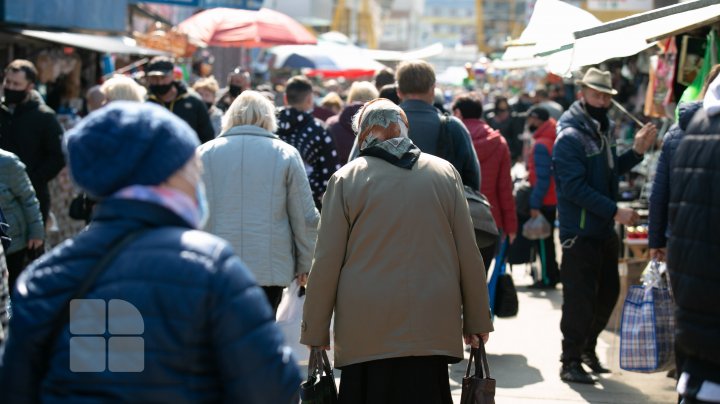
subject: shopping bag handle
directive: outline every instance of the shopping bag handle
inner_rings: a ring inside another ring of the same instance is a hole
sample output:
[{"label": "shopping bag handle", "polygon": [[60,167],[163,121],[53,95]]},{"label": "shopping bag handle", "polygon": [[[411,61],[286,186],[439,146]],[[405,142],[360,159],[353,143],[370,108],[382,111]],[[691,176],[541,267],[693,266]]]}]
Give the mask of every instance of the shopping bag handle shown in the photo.
[{"label": "shopping bag handle", "polygon": [[[490,378],[489,365],[488,366],[487,356],[484,345],[484,343],[481,338],[480,341],[479,348],[471,348],[470,356],[466,370],[465,377],[470,377],[470,373],[472,368],[473,358],[475,362],[475,371],[474,376],[484,378]],[[484,376],[482,375],[484,370]]]}]

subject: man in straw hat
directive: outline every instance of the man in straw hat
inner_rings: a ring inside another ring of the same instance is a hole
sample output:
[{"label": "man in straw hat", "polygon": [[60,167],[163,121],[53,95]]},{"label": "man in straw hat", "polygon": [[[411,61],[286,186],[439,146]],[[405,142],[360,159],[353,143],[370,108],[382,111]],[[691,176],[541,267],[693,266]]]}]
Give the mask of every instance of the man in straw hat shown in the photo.
[{"label": "man in straw hat", "polygon": [[608,117],[608,111],[616,91],[612,86],[610,73],[591,67],[577,83],[581,86],[580,97],[561,117],[557,126],[558,136],[552,153],[557,188],[560,238],[563,246],[561,273],[564,299],[562,309],[561,329],[563,336],[560,378],[564,381],[593,384],[596,379],[583,368],[583,363],[595,373],[609,373],[599,361],[595,352],[597,338],[606,325],[619,295],[619,281],[617,263],[619,240],[614,228],[614,222],[630,226],[640,218],[633,209],[617,207],[618,177],[642,161],[644,152],[655,142],[657,130],[653,124],[646,124],[637,132],[632,148],[621,155],[617,155],[613,124]]}]

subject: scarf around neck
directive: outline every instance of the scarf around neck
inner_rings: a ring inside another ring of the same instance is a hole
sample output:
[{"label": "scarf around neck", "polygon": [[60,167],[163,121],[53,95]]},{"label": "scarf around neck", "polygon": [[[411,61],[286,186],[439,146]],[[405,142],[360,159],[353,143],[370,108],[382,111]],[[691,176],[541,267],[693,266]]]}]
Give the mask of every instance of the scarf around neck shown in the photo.
[{"label": "scarf around neck", "polygon": [[367,146],[360,151],[359,156],[370,156],[380,158],[398,167],[406,169],[411,169],[420,157],[420,149],[416,147],[410,139],[406,137],[396,137],[384,141],[374,138],[367,142]]},{"label": "scarf around neck", "polygon": [[111,196],[113,198],[135,200],[153,203],[166,208],[170,210],[179,216],[195,229],[199,228],[202,216],[198,207],[194,200],[184,193],[171,187],[161,186],[132,185],[121,189]]}]

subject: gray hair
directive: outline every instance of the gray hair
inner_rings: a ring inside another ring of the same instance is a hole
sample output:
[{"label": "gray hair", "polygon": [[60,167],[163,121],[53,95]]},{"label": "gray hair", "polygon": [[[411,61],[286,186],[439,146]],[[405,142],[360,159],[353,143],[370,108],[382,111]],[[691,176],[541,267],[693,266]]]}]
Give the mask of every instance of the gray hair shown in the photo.
[{"label": "gray hair", "polygon": [[277,129],[277,124],[275,112],[275,107],[269,99],[260,93],[252,90],[248,90],[241,93],[233,102],[223,117],[222,131],[224,132],[236,126],[247,125],[252,125],[260,127],[274,133]]},{"label": "gray hair", "polygon": [[100,90],[105,96],[107,102],[117,101],[121,100],[142,102],[145,100],[146,92],[145,88],[129,77],[122,75],[115,75],[102,84]]}]

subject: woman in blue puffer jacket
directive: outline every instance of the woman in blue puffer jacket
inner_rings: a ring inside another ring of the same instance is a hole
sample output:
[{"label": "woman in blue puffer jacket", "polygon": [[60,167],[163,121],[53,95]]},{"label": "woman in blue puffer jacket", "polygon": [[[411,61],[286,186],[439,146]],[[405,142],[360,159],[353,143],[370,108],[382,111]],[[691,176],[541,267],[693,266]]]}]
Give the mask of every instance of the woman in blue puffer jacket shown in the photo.
[{"label": "woman in blue puffer jacket", "polygon": [[[41,257],[21,275],[12,297],[13,309],[8,338],[0,351],[0,399],[2,403],[63,402],[72,403],[95,402],[193,402],[291,403],[296,397],[301,378],[264,295],[251,274],[225,241],[197,230],[206,216],[200,162],[196,156],[197,136],[187,124],[162,107],[117,101],[95,112],[65,135],[65,150],[72,177],[85,192],[99,201],[87,230]],[[70,301],[96,264],[117,245],[125,246],[104,268],[85,293]],[[126,244],[121,243],[129,234],[135,237]]]}]

